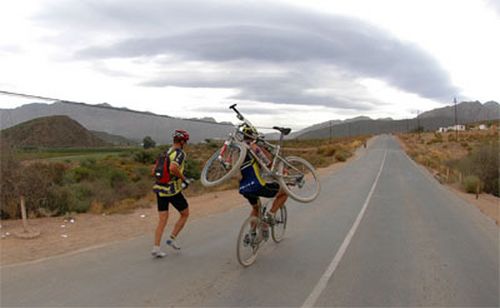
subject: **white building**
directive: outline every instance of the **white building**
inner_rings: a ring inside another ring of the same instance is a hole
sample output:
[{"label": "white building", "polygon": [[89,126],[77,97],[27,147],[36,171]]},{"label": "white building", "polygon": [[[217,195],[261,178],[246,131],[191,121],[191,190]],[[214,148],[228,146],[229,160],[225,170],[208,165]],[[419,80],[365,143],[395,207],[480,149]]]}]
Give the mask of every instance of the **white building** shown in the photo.
[{"label": "white building", "polygon": [[452,131],[465,131],[465,125],[453,125],[455,126],[451,126],[447,128],[447,130]]}]

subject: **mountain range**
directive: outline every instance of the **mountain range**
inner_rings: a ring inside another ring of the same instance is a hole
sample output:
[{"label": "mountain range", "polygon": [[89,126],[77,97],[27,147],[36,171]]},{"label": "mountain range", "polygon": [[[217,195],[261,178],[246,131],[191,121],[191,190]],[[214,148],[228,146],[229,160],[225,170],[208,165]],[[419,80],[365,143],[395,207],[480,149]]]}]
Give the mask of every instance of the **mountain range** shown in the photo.
[{"label": "mountain range", "polygon": [[24,122],[0,131],[0,138],[8,144],[18,147],[44,147],[48,148],[69,147],[100,147],[109,146],[112,144],[105,141],[89,131],[76,121],[66,116],[51,116],[49,117],[41,117]]},{"label": "mountain range", "polygon": [[180,128],[188,130],[191,136],[191,141],[198,142],[208,138],[224,138],[234,127],[229,123],[218,123],[211,119],[183,119],[146,112],[141,112],[123,108],[116,108],[106,104],[92,105],[81,103],[59,101],[51,104],[35,103],[25,105],[12,109],[0,109],[0,129],[4,129],[29,120],[40,117],[58,115],[66,115],[80,123],[89,130],[103,132],[114,135],[122,136],[140,144],[145,136],[150,136],[159,144],[171,143],[172,139],[171,133],[176,129]]},{"label": "mountain range", "polygon": [[[234,126],[228,122],[219,123],[209,116],[201,119],[183,119],[146,112],[141,112],[123,108],[115,108],[108,104],[92,105],[61,101],[50,104],[35,103],[24,105],[14,109],[0,109],[0,128],[4,129],[35,118],[56,115],[67,115],[81,124],[89,130],[99,132],[101,138],[113,143],[126,143],[128,139],[140,143],[145,136],[150,136],[159,144],[171,143],[171,132],[178,127],[190,131],[192,142],[198,142],[207,139],[225,138]],[[455,124],[455,106],[448,106],[424,112],[414,119],[395,120],[388,118],[379,119],[375,120],[365,116],[344,120],[333,120],[315,124],[293,133],[287,138],[296,139],[323,138],[385,133],[415,131],[419,126],[425,130],[434,130]],[[492,100],[483,104],[477,101],[473,102],[463,102],[456,105],[457,122],[461,124],[500,119],[500,105]],[[126,139],[120,140],[115,136],[111,139],[106,134],[122,136]],[[271,133],[268,138],[272,139],[278,136]]]},{"label": "mountain range", "polygon": [[[378,119],[374,120],[368,117],[358,117],[342,121],[336,120],[328,121],[311,126],[290,135],[289,139],[303,139],[320,138],[339,137],[369,134],[392,133],[401,133],[415,131],[420,127],[427,131],[431,131],[436,130],[440,127],[447,127],[455,124],[455,106],[446,106],[446,107],[434,109],[423,113],[416,117],[411,119],[395,120],[388,118]],[[494,101],[490,101],[482,104],[478,101],[472,102],[462,102],[456,105],[457,124],[465,124],[491,120],[496,120],[500,119],[500,104]]]}]

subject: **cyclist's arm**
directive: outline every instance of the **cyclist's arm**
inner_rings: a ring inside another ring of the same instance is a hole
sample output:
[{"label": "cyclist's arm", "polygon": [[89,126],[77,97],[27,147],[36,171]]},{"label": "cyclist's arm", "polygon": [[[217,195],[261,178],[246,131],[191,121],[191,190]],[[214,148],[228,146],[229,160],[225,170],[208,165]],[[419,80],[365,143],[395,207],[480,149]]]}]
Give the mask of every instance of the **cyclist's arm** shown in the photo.
[{"label": "cyclist's arm", "polygon": [[270,153],[266,150],[258,146],[257,144],[253,143],[251,145],[252,149],[259,158],[260,159],[267,165],[265,166],[270,166],[272,161],[272,154]]},{"label": "cyclist's arm", "polygon": [[171,161],[170,167],[169,169],[171,174],[179,178],[183,181],[185,180],[185,178],[181,171],[180,172],[180,168],[177,162],[173,161],[172,163]]}]

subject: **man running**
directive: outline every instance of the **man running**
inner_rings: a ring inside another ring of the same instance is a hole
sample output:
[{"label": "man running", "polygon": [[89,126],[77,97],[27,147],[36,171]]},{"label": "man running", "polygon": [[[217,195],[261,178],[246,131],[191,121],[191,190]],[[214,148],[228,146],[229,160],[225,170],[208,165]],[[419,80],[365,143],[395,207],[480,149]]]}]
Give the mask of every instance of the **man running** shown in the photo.
[{"label": "man running", "polygon": [[156,194],[159,219],[155,234],[154,246],[152,252],[152,256],[160,258],[167,254],[160,250],[161,239],[168,219],[168,214],[169,204],[172,204],[175,209],[180,213],[180,217],[176,223],[169,238],[165,243],[176,250],[180,250],[180,246],[177,244],[176,239],[178,235],[183,228],[188,218],[189,214],[188,204],[182,193],[183,189],[187,188],[189,182],[183,174],[185,165],[186,155],[183,149],[189,139],[189,132],[179,129],[173,133],[173,146],[169,149],[167,153],[169,160],[170,181],[166,184],[155,184],[153,189]]}]

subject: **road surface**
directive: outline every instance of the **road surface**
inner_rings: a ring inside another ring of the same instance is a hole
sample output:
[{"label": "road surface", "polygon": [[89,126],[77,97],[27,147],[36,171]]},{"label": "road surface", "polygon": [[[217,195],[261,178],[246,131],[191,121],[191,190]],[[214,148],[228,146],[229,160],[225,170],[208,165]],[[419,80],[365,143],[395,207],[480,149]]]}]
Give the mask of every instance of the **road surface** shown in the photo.
[{"label": "road surface", "polygon": [[316,201],[305,206],[288,200],[289,219],[285,239],[279,245],[269,241],[260,252],[256,263],[248,268],[241,267],[235,258],[236,239],[240,225],[249,213],[250,208],[241,208],[190,222],[181,237],[182,249],[180,253],[170,251],[164,259],[153,259],[150,255],[152,234],[73,255],[52,258],[39,262],[3,267],[1,271],[1,306],[297,306],[499,306],[499,235],[497,226],[474,207],[466,203],[441,186],[405,155],[393,137],[384,135],[375,138],[359,157],[336,172],[322,178],[322,192]]}]

